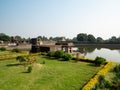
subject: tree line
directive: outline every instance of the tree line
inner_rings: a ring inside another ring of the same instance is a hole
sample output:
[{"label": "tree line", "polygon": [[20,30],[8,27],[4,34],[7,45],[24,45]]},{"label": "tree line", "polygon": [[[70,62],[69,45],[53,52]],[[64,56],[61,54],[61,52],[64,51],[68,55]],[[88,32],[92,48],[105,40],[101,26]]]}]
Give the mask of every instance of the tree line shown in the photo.
[{"label": "tree line", "polygon": [[112,37],[106,40],[105,40],[101,37],[99,37],[95,38],[92,34],[88,34],[88,35],[85,33],[79,33],[78,35],[77,33],[76,41],[79,43],[85,43],[90,44],[88,43],[93,44],[120,44],[120,37],[117,38],[116,36],[112,36]]},{"label": "tree line", "polygon": [[[105,40],[101,37],[99,37],[95,38],[95,36],[91,34],[82,33],[78,33],[80,34],[77,34],[77,36],[71,39],[69,38],[66,39],[66,41],[77,43],[88,44],[120,44],[120,37],[113,36],[110,38],[106,40]],[[0,41],[11,42],[19,41],[20,42],[27,41],[25,42],[30,42],[30,38],[24,38],[20,36],[16,35],[17,36],[10,36],[3,33],[0,33]],[[40,38],[38,39],[44,41],[48,41],[52,40],[53,41],[57,41],[58,42],[59,40],[60,42],[63,37],[51,37],[47,38],[46,36],[38,36],[35,38]]]},{"label": "tree line", "polygon": [[25,39],[27,38],[22,38],[22,37],[17,35],[15,36],[10,36],[3,33],[0,33],[0,41],[9,42],[17,42],[21,43],[25,41],[28,42],[30,41],[30,38],[29,38]]}]

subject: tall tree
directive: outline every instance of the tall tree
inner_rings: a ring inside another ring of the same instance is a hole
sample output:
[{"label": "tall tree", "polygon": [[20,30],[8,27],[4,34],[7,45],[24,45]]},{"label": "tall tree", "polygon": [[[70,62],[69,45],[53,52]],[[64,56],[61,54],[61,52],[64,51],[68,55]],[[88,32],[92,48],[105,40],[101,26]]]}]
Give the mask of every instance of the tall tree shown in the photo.
[{"label": "tall tree", "polygon": [[96,41],[98,42],[96,43],[103,43],[104,41],[101,37],[97,37]]},{"label": "tall tree", "polygon": [[5,41],[10,41],[10,37],[7,35],[3,33],[0,33],[0,40]]},{"label": "tall tree", "polygon": [[116,36],[112,36],[109,40],[109,44],[110,43],[112,44],[117,43],[117,39]]},{"label": "tall tree", "polygon": [[96,42],[96,38],[91,34],[90,33],[87,37],[87,41],[91,43],[95,43]]},{"label": "tall tree", "polygon": [[72,41],[73,39],[73,41],[77,41],[77,37],[73,37]]},{"label": "tall tree", "polygon": [[87,41],[87,34],[83,33],[81,33],[77,35],[77,40],[80,41]]},{"label": "tall tree", "polygon": [[38,36],[37,38],[43,41],[47,41],[49,39],[47,37],[43,36]]}]

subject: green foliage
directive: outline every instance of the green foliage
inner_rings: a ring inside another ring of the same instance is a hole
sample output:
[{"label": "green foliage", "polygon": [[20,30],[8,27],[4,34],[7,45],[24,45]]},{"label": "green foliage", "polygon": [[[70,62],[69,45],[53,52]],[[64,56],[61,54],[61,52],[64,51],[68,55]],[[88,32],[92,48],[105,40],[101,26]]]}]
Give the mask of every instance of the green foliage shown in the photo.
[{"label": "green foliage", "polygon": [[106,81],[105,87],[107,88],[111,88],[112,84],[110,81]]},{"label": "green foliage", "polygon": [[5,41],[10,41],[10,37],[7,35],[3,33],[0,33],[0,40]]},{"label": "green foliage", "polygon": [[[15,60],[14,59],[2,61],[0,63],[0,81],[1,79],[0,85],[0,89],[5,90],[80,90],[80,88],[82,88],[87,81],[89,81],[92,76],[96,73],[97,73],[100,68],[93,69],[96,67],[87,64],[83,62],[82,64],[78,63],[68,62],[61,62],[56,59],[52,60],[48,58],[45,58],[45,56],[39,56],[36,58],[40,61],[37,62],[39,63],[45,60],[46,64],[41,66],[43,67],[42,68],[40,67],[34,68],[34,65],[33,65],[31,74],[26,72],[27,71],[26,69],[22,66],[16,65],[17,64]],[[8,65],[11,64],[15,66],[5,66]],[[26,71],[24,71],[22,70],[26,70]]]},{"label": "green foliage", "polygon": [[87,37],[87,41],[91,43],[95,43],[96,42],[96,38],[92,35],[90,33]]},{"label": "green foliage", "polygon": [[120,44],[120,37],[117,38],[116,36],[112,36],[112,37],[106,40],[104,40],[100,37],[97,37],[97,39],[91,34],[87,35],[86,33],[79,33],[78,35],[77,33],[77,38],[76,37],[72,39],[74,40],[72,41],[76,41],[76,38],[78,42],[79,40],[80,42],[78,43],[89,43],[87,44],[91,43],[104,44]]},{"label": "green foliage", "polygon": [[55,53],[54,51],[49,51],[47,55],[48,56],[53,57]]},{"label": "green foliage", "polygon": [[98,82],[92,90],[105,90],[109,88],[110,89],[112,85],[112,83],[106,80],[105,81],[105,76],[101,75],[98,77]]},{"label": "green foliage", "polygon": [[1,51],[5,51],[7,49],[5,47],[1,47],[0,50]]},{"label": "green foliage", "polygon": [[100,75],[98,79],[98,80],[101,84],[105,79],[105,76],[101,75]]},{"label": "green foliage", "polygon": [[26,61],[25,57],[23,56],[17,56],[16,59],[17,60],[21,63]]},{"label": "green foliage", "polygon": [[118,65],[116,65],[113,70],[115,70],[113,71],[117,73],[120,72],[120,64]]},{"label": "green foliage", "polygon": [[49,39],[47,37],[43,36],[39,36],[37,37],[39,40],[46,41]]},{"label": "green foliage", "polygon": [[97,37],[97,41],[96,39],[97,43],[103,43],[104,41],[101,37]]},{"label": "green foliage", "polygon": [[59,51],[55,51],[54,56],[54,57],[58,58],[62,58],[64,56],[64,52],[61,50],[57,50]]},{"label": "green foliage", "polygon": [[31,73],[32,69],[32,66],[28,66],[28,70],[27,68],[28,73]]},{"label": "green foliage", "polygon": [[72,58],[71,54],[67,53],[65,53],[64,56],[64,60],[67,61],[72,59]]},{"label": "green foliage", "polygon": [[20,53],[22,51],[20,49],[16,48],[11,50],[13,51],[12,52]]},{"label": "green foliage", "polygon": [[77,35],[77,40],[80,41],[87,41],[87,34],[83,33],[81,33]]},{"label": "green foliage", "polygon": [[43,60],[42,64],[45,64],[45,60]]},{"label": "green foliage", "polygon": [[96,57],[94,61],[94,62],[96,66],[101,66],[99,65],[105,64],[106,61],[107,60],[101,57]]}]

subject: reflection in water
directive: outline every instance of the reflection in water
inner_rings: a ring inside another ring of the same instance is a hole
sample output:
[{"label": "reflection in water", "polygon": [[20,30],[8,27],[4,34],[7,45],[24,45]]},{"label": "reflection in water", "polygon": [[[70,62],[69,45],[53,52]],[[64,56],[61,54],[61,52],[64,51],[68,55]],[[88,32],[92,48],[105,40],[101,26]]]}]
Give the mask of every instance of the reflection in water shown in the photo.
[{"label": "reflection in water", "polygon": [[78,50],[77,51],[81,53],[84,53],[86,56],[87,53],[91,53],[97,48],[93,47],[78,47]]},{"label": "reflection in water", "polygon": [[117,51],[120,53],[120,50]]},{"label": "reflection in water", "polygon": [[85,58],[93,58],[93,59],[97,57],[98,56],[100,56],[107,59],[108,60],[115,61],[116,62],[120,62],[120,49],[115,49],[111,48],[113,49],[109,48],[108,50],[108,48],[94,47],[77,47],[76,51],[81,53],[85,55]]},{"label": "reflection in water", "polygon": [[101,50],[101,47],[97,47],[97,50]]}]

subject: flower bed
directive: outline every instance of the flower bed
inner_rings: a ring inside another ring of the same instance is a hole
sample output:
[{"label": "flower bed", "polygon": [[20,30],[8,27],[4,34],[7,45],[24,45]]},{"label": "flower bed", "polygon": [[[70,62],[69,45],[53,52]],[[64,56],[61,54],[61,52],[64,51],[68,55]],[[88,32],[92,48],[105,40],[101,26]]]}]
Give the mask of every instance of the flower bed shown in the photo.
[{"label": "flower bed", "polygon": [[94,87],[94,86],[98,81],[98,77],[101,75],[106,75],[106,74],[109,70],[112,65],[112,62],[108,62],[96,75],[92,78],[90,80],[82,89],[83,90],[92,90],[90,89]]}]

